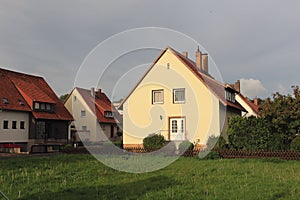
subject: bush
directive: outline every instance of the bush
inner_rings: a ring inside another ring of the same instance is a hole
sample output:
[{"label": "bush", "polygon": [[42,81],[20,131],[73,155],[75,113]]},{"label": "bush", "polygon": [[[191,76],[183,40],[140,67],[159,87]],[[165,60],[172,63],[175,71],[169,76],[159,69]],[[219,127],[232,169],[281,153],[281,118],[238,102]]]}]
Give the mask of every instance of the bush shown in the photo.
[{"label": "bush", "polygon": [[150,135],[147,137],[143,139],[143,145],[145,149],[158,149],[164,146],[165,146],[166,142],[164,138],[164,136],[157,134],[153,134],[155,135]]},{"label": "bush", "polygon": [[120,137],[124,134],[123,133],[119,131],[115,134],[119,137]]},{"label": "bush", "polygon": [[189,150],[187,149],[192,150],[194,148],[194,144],[189,141],[184,141],[180,143],[179,146],[179,150]]},{"label": "bush", "polygon": [[298,133],[298,136],[292,140],[290,147],[290,150],[295,151],[300,151],[300,136]]},{"label": "bush", "polygon": [[113,144],[118,147],[122,149],[123,149],[123,141],[114,141]]},{"label": "bush", "polygon": [[62,148],[65,149],[73,149],[74,148],[72,144],[67,144]]}]

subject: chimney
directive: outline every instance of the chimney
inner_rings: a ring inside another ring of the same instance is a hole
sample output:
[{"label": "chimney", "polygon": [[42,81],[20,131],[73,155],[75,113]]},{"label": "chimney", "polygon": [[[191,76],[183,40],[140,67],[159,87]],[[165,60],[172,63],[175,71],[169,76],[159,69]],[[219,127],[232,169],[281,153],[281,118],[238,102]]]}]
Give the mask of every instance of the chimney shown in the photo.
[{"label": "chimney", "polygon": [[203,53],[202,55],[201,53],[201,71],[205,73],[206,74],[208,74],[208,54],[207,53]]},{"label": "chimney", "polygon": [[257,105],[258,105],[258,98],[254,98],[253,101],[254,104]]},{"label": "chimney", "polygon": [[201,59],[202,61],[201,55],[202,55],[200,50],[199,49],[199,45],[198,48],[196,52],[196,66],[198,69],[198,70],[202,71],[202,64]]},{"label": "chimney", "polygon": [[101,92],[101,88],[98,88],[97,95],[98,98],[100,98]]},{"label": "chimney", "polygon": [[95,91],[93,87],[92,87],[90,91],[91,94],[94,98],[95,96]]},{"label": "chimney", "polygon": [[234,85],[234,89],[239,92],[240,92],[240,80],[237,80]]},{"label": "chimney", "polygon": [[185,51],[181,53],[183,54],[182,55],[186,58],[188,58],[188,53],[189,52]]}]

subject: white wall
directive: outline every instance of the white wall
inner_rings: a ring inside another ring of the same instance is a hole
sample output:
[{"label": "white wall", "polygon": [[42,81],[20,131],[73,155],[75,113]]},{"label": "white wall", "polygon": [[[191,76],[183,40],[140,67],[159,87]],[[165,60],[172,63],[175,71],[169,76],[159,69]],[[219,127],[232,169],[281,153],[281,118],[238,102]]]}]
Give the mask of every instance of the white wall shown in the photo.
[{"label": "white wall", "polygon": [[[1,143],[8,142],[28,142],[29,128],[29,113],[24,112],[10,111],[3,111],[3,109],[0,113],[0,141]],[[6,119],[8,122],[8,129],[3,129],[3,124]],[[17,125],[16,129],[12,129],[12,121],[17,121]],[[20,129],[20,123],[21,121],[25,121],[25,125],[24,129]]]}]

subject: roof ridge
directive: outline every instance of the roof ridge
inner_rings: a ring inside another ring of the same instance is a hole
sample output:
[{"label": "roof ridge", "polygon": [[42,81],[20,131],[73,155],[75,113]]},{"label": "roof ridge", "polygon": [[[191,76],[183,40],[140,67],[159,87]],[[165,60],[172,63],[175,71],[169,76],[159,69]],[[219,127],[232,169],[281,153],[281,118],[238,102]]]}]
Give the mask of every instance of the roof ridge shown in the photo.
[{"label": "roof ridge", "polygon": [[41,75],[37,75],[27,74],[24,72],[17,71],[13,71],[8,69],[2,68],[0,66],[0,74],[2,70],[3,72],[4,70],[4,74],[6,72],[7,73],[11,73],[21,75],[32,77],[44,79]]}]

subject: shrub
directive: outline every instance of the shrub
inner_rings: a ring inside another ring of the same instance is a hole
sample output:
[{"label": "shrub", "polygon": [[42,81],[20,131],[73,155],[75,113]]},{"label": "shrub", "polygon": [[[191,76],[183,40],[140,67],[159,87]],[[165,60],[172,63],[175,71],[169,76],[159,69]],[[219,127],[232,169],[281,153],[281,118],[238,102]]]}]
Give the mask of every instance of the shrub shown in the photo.
[{"label": "shrub", "polygon": [[189,150],[187,149],[192,150],[194,148],[194,144],[189,141],[185,141],[181,142],[179,146],[179,150]]},{"label": "shrub", "polygon": [[123,141],[114,141],[113,144],[118,147],[122,149],[123,147]]},{"label": "shrub", "polygon": [[119,131],[115,134],[119,137],[120,137],[124,134],[123,133]]},{"label": "shrub", "polygon": [[166,142],[164,138],[165,137],[159,134],[153,134],[155,135],[150,135],[147,137],[143,139],[143,144],[144,148],[149,149],[158,149],[162,147],[166,144]]},{"label": "shrub", "polygon": [[295,151],[300,151],[300,136],[298,133],[298,136],[292,140],[290,147],[290,150]]},{"label": "shrub", "polygon": [[65,149],[73,149],[74,148],[72,144],[67,144],[62,148]]}]

